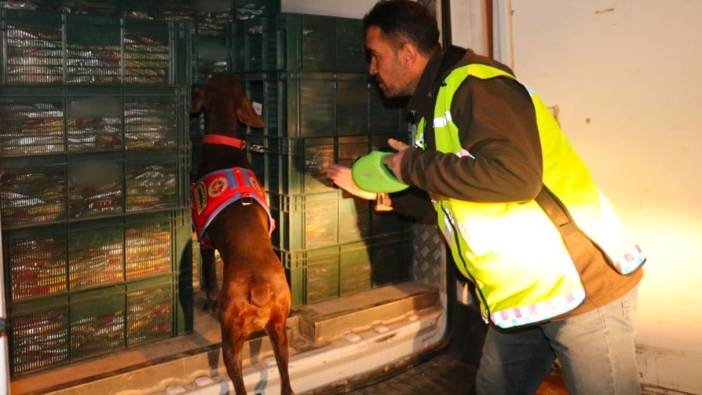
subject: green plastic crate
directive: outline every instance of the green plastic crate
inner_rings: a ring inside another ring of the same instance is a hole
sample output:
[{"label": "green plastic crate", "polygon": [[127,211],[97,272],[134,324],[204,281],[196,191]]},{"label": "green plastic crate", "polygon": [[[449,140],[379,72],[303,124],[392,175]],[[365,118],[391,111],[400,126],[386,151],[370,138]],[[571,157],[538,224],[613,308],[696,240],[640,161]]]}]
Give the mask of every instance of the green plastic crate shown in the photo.
[{"label": "green plastic crate", "polygon": [[72,222],[92,218],[121,216],[125,213],[159,211],[189,206],[189,157],[174,150],[146,155],[134,153],[119,153],[84,155],[76,157],[22,158],[6,159],[0,168],[0,184],[4,193],[0,196],[3,229],[48,224],[67,221]]},{"label": "green plastic crate", "polygon": [[127,282],[157,275],[173,273],[174,263],[179,258],[174,255],[175,238],[180,236],[181,230],[173,223],[172,214],[161,214],[159,215],[130,217],[125,221],[124,230],[125,275]]},{"label": "green plastic crate", "polygon": [[171,337],[173,336],[174,324],[174,285],[171,275],[132,283],[127,285],[126,303],[127,303],[126,331],[127,347],[131,347],[149,343]]},{"label": "green plastic crate", "polygon": [[345,80],[339,79],[336,84],[335,91],[336,135],[350,135],[367,134],[369,130],[368,125],[369,100],[368,83],[363,79],[351,79]]},{"label": "green plastic crate", "polygon": [[369,87],[368,129],[371,134],[403,134],[407,132],[408,128],[408,123],[402,99],[385,99],[375,82],[370,82]]},{"label": "green plastic crate", "polygon": [[12,361],[11,371],[15,376],[193,331],[192,252],[190,210],[182,209],[157,214],[133,216],[80,223],[28,228],[3,232],[5,270],[9,298],[10,338]]},{"label": "green plastic crate", "polygon": [[163,20],[172,21],[187,22],[193,30],[194,24],[197,18],[197,11],[191,1],[183,0],[160,0],[155,2],[154,7],[154,12],[157,18]]},{"label": "green plastic crate", "polygon": [[198,36],[206,36],[219,37],[231,35],[232,16],[230,11],[220,10],[222,11],[201,11],[197,13],[195,24],[195,34]]},{"label": "green plastic crate", "polygon": [[223,72],[228,72],[232,70],[230,56],[232,43],[231,36],[228,32],[220,36],[211,36],[199,35],[193,37],[193,85],[200,85],[214,73]]},{"label": "green plastic crate", "polygon": [[192,245],[190,240],[191,226],[189,208],[150,214],[142,214],[118,218],[104,219],[74,223],[3,231],[3,248],[8,295],[12,303],[16,303],[117,284],[168,274],[175,274],[182,279],[192,279]]},{"label": "green plastic crate", "polygon": [[0,189],[2,193],[0,203],[3,229],[18,226],[47,223],[66,220],[68,216],[68,169],[65,159],[60,157],[53,158],[49,157],[41,161],[30,158],[21,158],[5,159],[0,165]]},{"label": "green plastic crate", "polygon": [[281,0],[231,0],[231,8],[234,18],[241,20],[251,19],[263,15],[274,15],[280,13],[281,9]]},{"label": "green plastic crate", "polygon": [[250,133],[259,135],[274,136],[285,136],[285,128],[284,121],[286,117],[285,111],[286,105],[285,97],[287,84],[277,73],[260,73],[256,74],[240,74],[238,76],[242,83],[247,97],[251,100],[254,107],[264,119],[264,128],[249,128]]},{"label": "green plastic crate", "polygon": [[79,219],[103,216],[112,216],[124,213],[124,198],[125,194],[124,181],[124,161],[122,153],[111,153],[100,155],[96,154],[90,155],[69,157],[67,161],[68,179],[67,185],[68,189],[68,218]]},{"label": "green plastic crate", "polygon": [[365,73],[368,68],[365,53],[365,43],[361,20],[326,16],[288,13],[278,14],[253,13],[246,17],[234,17],[232,30],[237,44],[233,49],[234,71],[241,72],[281,71],[296,72],[320,72]]},{"label": "green plastic crate", "polygon": [[37,11],[51,13],[63,13],[80,15],[123,16],[121,15],[145,18],[143,17],[153,16],[153,3],[149,0],[66,0],[53,0],[49,1],[41,1],[33,3]]},{"label": "green plastic crate", "polygon": [[[0,20],[2,20],[1,41],[8,54],[2,60],[2,72],[0,80],[3,84],[58,84],[64,82],[64,51],[65,43],[63,38],[64,20],[61,15],[53,14],[45,14],[23,11],[0,10]],[[28,57],[32,62],[25,61],[24,57]],[[36,55],[30,57],[31,53]]]},{"label": "green plastic crate", "polygon": [[247,95],[260,111],[265,123],[264,128],[252,128],[250,134],[285,137],[322,137],[326,136],[400,133],[407,130],[402,103],[382,99],[374,83],[368,80],[367,75],[362,73],[301,73],[270,72],[239,74]]},{"label": "green plastic crate", "polygon": [[125,291],[124,286],[114,286],[73,295],[70,300],[70,342],[71,362],[93,356],[100,355],[125,348],[125,326],[126,322],[125,299]]},{"label": "green plastic crate", "polygon": [[[15,89],[3,87],[0,97],[0,117],[3,121],[0,125],[0,156],[19,156],[48,154],[66,151],[65,130],[66,112],[66,99],[56,90],[47,90],[30,95],[27,89]],[[100,124],[102,120],[96,120],[91,123]],[[102,130],[107,130],[107,122]]]},{"label": "green plastic crate", "polygon": [[294,195],[283,195],[271,194],[270,199],[272,216],[276,222],[276,231],[271,235],[274,247],[291,251],[316,248],[361,240],[371,236],[370,203],[349,197],[344,197],[338,190],[325,193]]},{"label": "green plastic crate", "polygon": [[180,158],[176,150],[157,151],[147,157],[140,153],[128,153],[125,166],[126,212],[183,207],[189,186],[189,172],[186,159]]},{"label": "green plastic crate", "polygon": [[[154,7],[153,0],[121,0],[121,14],[124,15],[138,17],[146,17],[154,15]],[[77,1],[77,3],[84,3],[84,1],[82,0]]]},{"label": "green plastic crate", "polygon": [[66,231],[63,225],[44,227],[37,229],[3,233],[3,241],[4,261],[6,285],[9,298],[13,301],[18,301],[40,297],[44,297],[63,294],[68,291],[67,277],[68,273],[68,253],[67,249],[68,239]]},{"label": "green plastic crate", "polygon": [[125,18],[96,15],[46,14],[30,11],[2,10],[0,14],[2,21],[1,39],[7,55],[2,60],[0,80],[3,84],[72,84],[76,85],[113,84],[186,85],[190,83],[190,25],[183,22],[168,22],[153,20]]},{"label": "green plastic crate", "polygon": [[[16,376],[77,361],[130,347],[134,347],[171,337],[176,335],[176,321],[181,319],[181,325],[192,327],[192,301],[177,300],[179,293],[173,276],[169,274],[140,281],[135,281],[72,294],[12,304],[10,308],[10,332],[11,372]],[[192,292],[180,292],[192,300]],[[191,307],[183,309],[184,302]],[[181,311],[180,316],[175,315],[177,311]]]},{"label": "green plastic crate", "polygon": [[407,280],[412,263],[412,238],[402,235],[370,238],[359,241],[322,248],[293,251],[278,250],[281,260],[285,267],[291,288],[294,307],[331,299],[351,293],[369,289],[373,287]]},{"label": "green plastic crate", "polygon": [[346,245],[340,246],[339,273],[339,295],[343,296],[350,293],[370,289],[373,284],[372,278],[373,270],[371,263],[371,256],[366,242],[359,242]]},{"label": "green plastic crate", "polygon": [[144,149],[158,149],[182,147],[189,144],[188,131],[190,100],[190,96],[187,88],[177,88],[175,92],[130,90],[125,93],[124,104],[124,121],[125,145],[127,150]]},{"label": "green plastic crate", "polygon": [[122,15],[122,2],[118,1],[90,0],[86,1],[78,0],[63,0],[55,2],[61,4],[61,11],[72,14],[89,14],[94,15],[117,16]]},{"label": "green plastic crate", "polygon": [[[337,244],[339,240],[339,194],[336,190],[328,193],[301,195],[270,195],[271,214],[276,222],[276,229],[272,236],[273,245],[278,249],[295,250],[315,248]],[[345,224],[346,227],[352,224]]]},{"label": "green plastic crate", "polygon": [[66,296],[52,297],[38,302],[19,304],[12,307],[9,316],[10,320],[9,335],[11,366],[11,374],[15,376],[67,363],[70,359],[69,317],[68,300]]},{"label": "green plastic crate", "polygon": [[336,143],[333,137],[294,139],[248,135],[247,139],[249,158],[256,176],[266,189],[273,193],[280,194],[305,194],[334,191],[334,187],[324,174],[324,169],[335,162]]},{"label": "green plastic crate", "polygon": [[[104,16],[64,15],[65,45],[64,82],[71,84],[118,84],[122,82],[121,38],[121,19]],[[162,45],[153,47],[159,49],[156,56],[161,60],[166,53],[166,72],[168,68],[167,59],[168,49],[161,37],[155,38],[161,41]],[[125,60],[130,59],[132,45],[125,45]],[[153,71],[163,72],[163,65],[158,65]],[[163,82],[163,76],[157,82]]]},{"label": "green plastic crate", "polygon": [[235,44],[232,49],[233,70],[237,72],[254,72],[282,70],[284,66],[283,41],[283,32],[279,29],[280,19],[278,15],[265,15],[247,19],[233,19],[232,28]]},{"label": "green plastic crate", "polygon": [[365,37],[362,20],[358,19],[340,18],[336,18],[335,22],[336,32],[336,39],[335,43],[336,55],[336,62],[335,71],[349,73],[367,73],[369,66],[367,59],[365,44]]},{"label": "green plastic crate", "polygon": [[304,250],[295,252],[279,251],[281,262],[286,268],[292,296],[292,306],[295,307],[337,297],[339,293],[338,275],[339,271],[339,250],[337,246],[312,250]]},{"label": "green plastic crate", "polygon": [[96,222],[91,222],[73,226],[68,231],[68,288],[71,293],[76,291],[124,282],[124,225],[120,219],[112,219]]},{"label": "green plastic crate", "polygon": [[109,94],[99,95],[93,90],[75,88],[66,93],[65,101],[66,111],[65,117],[66,123],[66,143],[68,152],[73,153],[108,151],[115,151],[122,150],[124,146],[123,126],[123,99],[118,91],[113,91]]},{"label": "green plastic crate", "polygon": [[4,87],[0,93],[0,114],[5,121],[0,126],[0,157],[30,156],[65,153],[74,154],[115,151],[174,148],[189,145],[188,132],[190,97],[188,88],[154,87]]},{"label": "green plastic crate", "polygon": [[285,33],[285,42],[286,50],[285,69],[289,71],[322,72],[332,72],[337,71],[336,64],[336,24],[337,18],[313,15],[289,14],[282,14],[281,19],[281,28]]}]

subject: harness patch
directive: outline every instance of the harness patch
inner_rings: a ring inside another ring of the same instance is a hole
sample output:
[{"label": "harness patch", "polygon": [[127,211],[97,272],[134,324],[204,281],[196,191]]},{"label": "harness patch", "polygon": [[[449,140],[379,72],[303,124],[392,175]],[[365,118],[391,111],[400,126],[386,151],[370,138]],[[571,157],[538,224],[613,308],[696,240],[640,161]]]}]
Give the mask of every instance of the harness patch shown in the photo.
[{"label": "harness patch", "polygon": [[207,174],[191,185],[192,209],[193,222],[200,242],[206,247],[213,248],[207,236],[206,232],[209,225],[224,208],[237,201],[246,198],[251,198],[264,208],[269,218],[269,237],[275,228],[275,223],[270,213],[270,209],[265,198],[264,192],[254,174],[250,169],[235,167],[230,169],[218,170]]}]

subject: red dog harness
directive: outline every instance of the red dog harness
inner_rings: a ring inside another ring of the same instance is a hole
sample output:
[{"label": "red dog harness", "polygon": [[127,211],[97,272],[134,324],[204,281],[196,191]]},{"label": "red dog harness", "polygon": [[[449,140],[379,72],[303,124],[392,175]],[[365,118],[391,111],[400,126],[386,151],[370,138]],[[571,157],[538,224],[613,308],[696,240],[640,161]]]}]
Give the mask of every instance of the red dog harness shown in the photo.
[{"label": "red dog harness", "polygon": [[191,185],[192,209],[192,215],[199,241],[206,247],[214,248],[206,234],[207,228],[218,214],[229,205],[241,199],[250,198],[256,201],[267,212],[269,219],[269,237],[275,228],[275,224],[261,187],[253,172],[249,169],[238,167],[227,169],[219,170],[206,174],[198,182]]},{"label": "red dog harness", "polygon": [[[250,169],[238,167],[228,169],[218,170],[207,174],[191,185],[192,209],[192,216],[198,239],[204,247],[214,248],[206,234],[207,228],[214,219],[224,208],[241,199],[252,198],[265,210],[269,218],[269,238],[275,228],[275,222],[270,213],[270,209],[267,203],[262,189],[254,173]],[[213,134],[203,135],[203,143],[225,145],[240,149],[245,149],[245,141],[231,137]]]}]

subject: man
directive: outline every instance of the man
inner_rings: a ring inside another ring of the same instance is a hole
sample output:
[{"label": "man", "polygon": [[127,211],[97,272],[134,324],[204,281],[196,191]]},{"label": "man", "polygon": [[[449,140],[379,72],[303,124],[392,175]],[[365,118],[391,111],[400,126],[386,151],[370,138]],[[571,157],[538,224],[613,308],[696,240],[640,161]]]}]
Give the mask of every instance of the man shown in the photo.
[{"label": "man", "polygon": [[[479,395],[534,393],[557,357],[561,363],[564,380],[571,394],[639,394],[640,390],[636,361],[632,315],[645,259],[636,245],[627,243],[611,207],[539,98],[517,81],[508,67],[457,46],[443,50],[438,43],[439,35],[435,20],[422,6],[408,0],[394,0],[378,3],[364,18],[366,45],[370,58],[369,71],[386,97],[411,96],[408,107],[418,124],[413,148],[391,138],[388,142],[397,152],[384,161],[400,180],[428,193],[459,271],[475,284],[484,320],[489,323],[476,383]],[[374,199],[376,194],[360,190],[353,182],[349,167],[331,166],[326,175],[340,187],[361,198]],[[392,205],[400,212],[402,193],[391,195]]]}]

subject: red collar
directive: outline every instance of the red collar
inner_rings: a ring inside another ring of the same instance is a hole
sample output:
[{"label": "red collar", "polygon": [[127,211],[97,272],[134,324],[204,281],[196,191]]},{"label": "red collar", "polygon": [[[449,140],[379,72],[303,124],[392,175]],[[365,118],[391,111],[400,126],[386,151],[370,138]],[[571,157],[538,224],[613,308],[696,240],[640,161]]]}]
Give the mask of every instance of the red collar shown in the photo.
[{"label": "red collar", "polygon": [[207,134],[203,136],[203,143],[210,144],[217,144],[230,146],[239,149],[243,150],[246,146],[246,141],[244,140],[217,134]]}]

